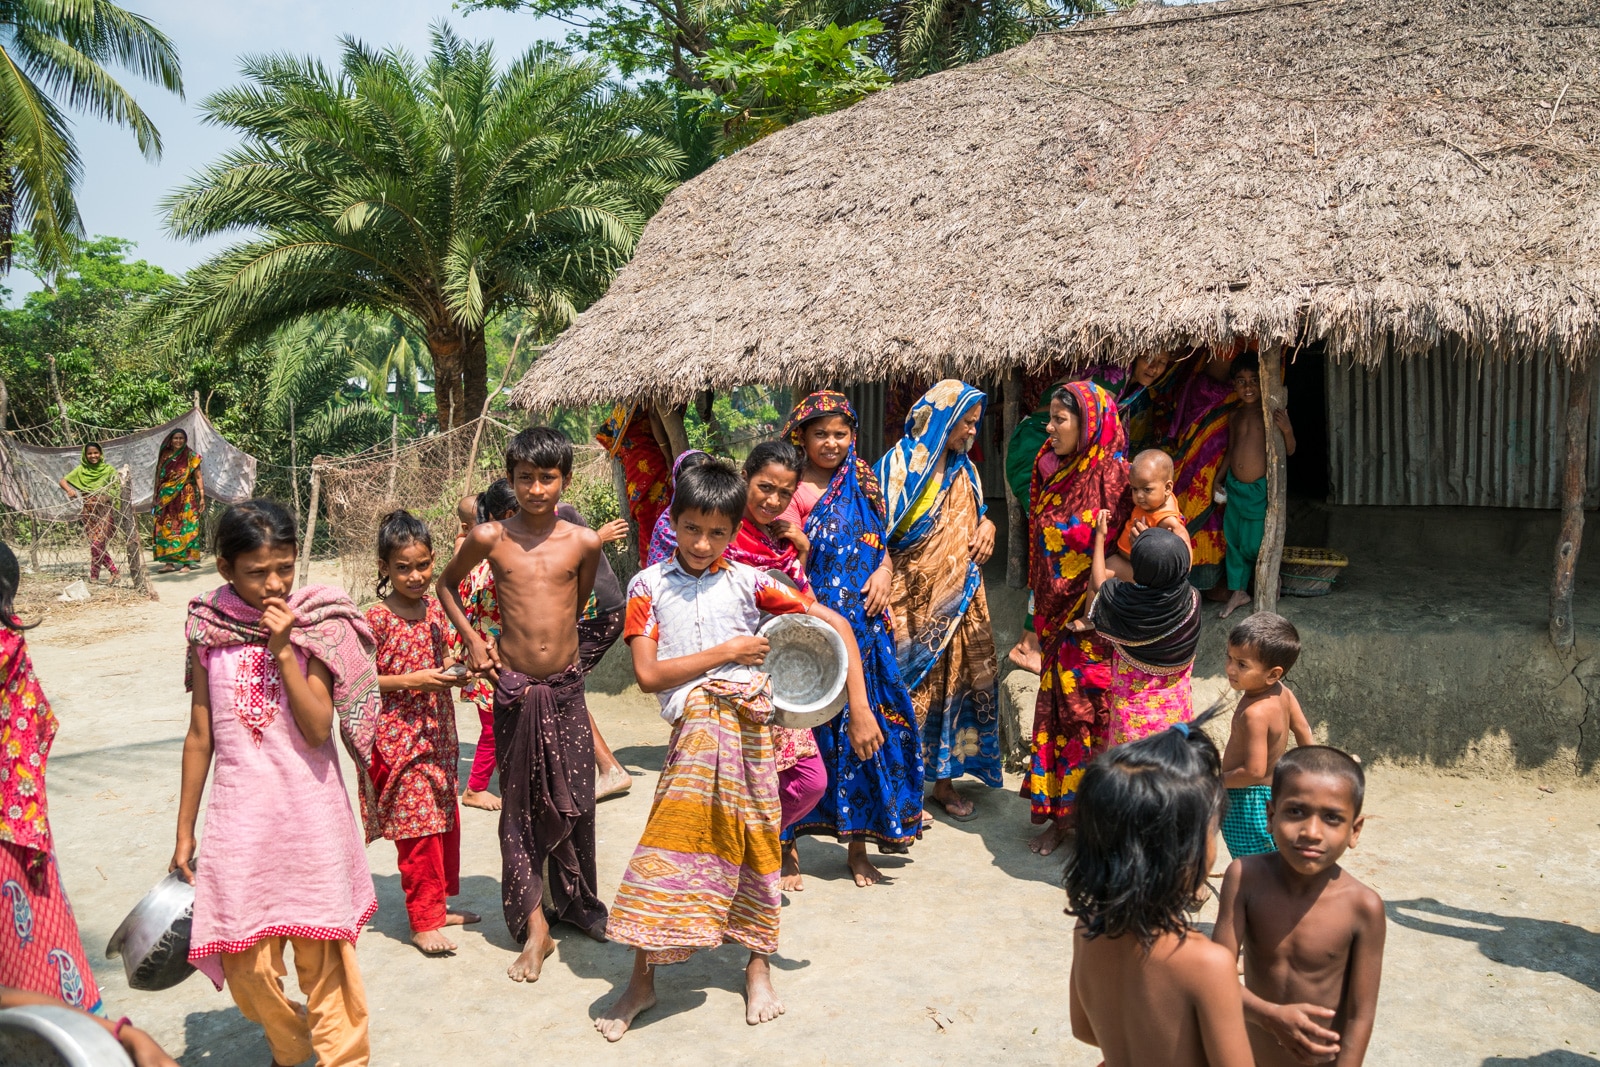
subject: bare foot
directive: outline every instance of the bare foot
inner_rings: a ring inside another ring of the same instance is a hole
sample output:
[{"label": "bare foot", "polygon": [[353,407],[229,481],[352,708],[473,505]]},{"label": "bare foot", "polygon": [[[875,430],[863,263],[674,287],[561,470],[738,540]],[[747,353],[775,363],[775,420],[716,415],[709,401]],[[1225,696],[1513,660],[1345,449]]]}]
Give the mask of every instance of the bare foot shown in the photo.
[{"label": "bare foot", "polygon": [[932,793],[932,799],[943,807],[949,817],[958,821],[967,821],[975,817],[975,804],[956,790],[948,779],[937,780]]},{"label": "bare foot", "polygon": [[600,943],[608,943],[607,930],[608,919],[602,919],[587,927],[581,928],[584,934],[593,940]]},{"label": "bare foot", "polygon": [[803,876],[800,869],[796,842],[788,842],[783,845],[780,889],[784,892],[798,892],[804,890]]},{"label": "bare foot", "polygon": [[601,769],[596,781],[596,801],[609,797],[626,793],[631,789],[632,780],[628,772],[619,765],[614,765],[609,769]]},{"label": "bare foot", "polygon": [[619,999],[595,1020],[595,1027],[609,1043],[619,1041],[628,1030],[636,1017],[656,1004],[653,982],[653,969],[644,961],[644,952],[636,952],[635,967],[628,986]]},{"label": "bare foot", "polygon": [[1226,619],[1237,610],[1250,602],[1251,598],[1247,590],[1239,590],[1232,592],[1225,605],[1218,614],[1218,618]]},{"label": "bare foot", "polygon": [[411,939],[423,954],[430,956],[441,956],[453,954],[457,948],[456,944],[444,936],[440,928],[427,931],[414,932]]},{"label": "bare foot", "polygon": [[770,967],[767,957],[752,954],[747,969],[746,999],[747,1003],[746,1023],[753,1026],[772,1021],[784,1013],[786,1009],[771,984]]},{"label": "bare foot", "polygon": [[1063,844],[1072,831],[1068,828],[1052,822],[1046,829],[1031,840],[1029,846],[1031,851],[1041,856],[1048,856]]},{"label": "bare foot", "polygon": [[1008,657],[1011,662],[1020,668],[1039,675],[1042,670],[1042,654],[1037,635],[1034,631],[1024,631],[1023,636],[1009,652]]},{"label": "bare foot", "polygon": [[515,982],[535,982],[539,980],[544,962],[555,950],[555,944],[549,933],[548,927],[540,913],[538,923],[530,922],[528,939],[523,950],[508,969],[508,976]]},{"label": "bare foot", "polygon": [[481,921],[481,916],[476,913],[464,909],[457,911],[447,911],[445,922],[446,926],[475,924]]},{"label": "bare foot", "polygon": [[860,887],[867,887],[883,881],[884,875],[868,860],[864,841],[850,841],[847,851],[847,863],[856,885]]},{"label": "bare foot", "polygon": [[478,792],[467,788],[461,796],[461,803],[465,806],[491,811],[501,811],[502,803],[501,798],[486,790]]}]

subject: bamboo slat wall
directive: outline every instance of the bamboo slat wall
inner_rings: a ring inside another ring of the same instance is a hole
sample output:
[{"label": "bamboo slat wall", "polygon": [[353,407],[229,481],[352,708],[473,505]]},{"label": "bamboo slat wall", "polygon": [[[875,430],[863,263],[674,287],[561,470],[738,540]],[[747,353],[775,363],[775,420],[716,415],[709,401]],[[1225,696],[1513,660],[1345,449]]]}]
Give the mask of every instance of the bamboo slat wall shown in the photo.
[{"label": "bamboo slat wall", "polygon": [[[1572,371],[1552,361],[1473,360],[1445,347],[1426,357],[1388,360],[1372,368],[1329,362],[1326,370],[1332,503],[1362,505],[1438,505],[1537,508],[1559,508],[1563,458],[1562,418]],[[1600,503],[1600,419],[1591,417],[1586,482],[1586,507]]]}]

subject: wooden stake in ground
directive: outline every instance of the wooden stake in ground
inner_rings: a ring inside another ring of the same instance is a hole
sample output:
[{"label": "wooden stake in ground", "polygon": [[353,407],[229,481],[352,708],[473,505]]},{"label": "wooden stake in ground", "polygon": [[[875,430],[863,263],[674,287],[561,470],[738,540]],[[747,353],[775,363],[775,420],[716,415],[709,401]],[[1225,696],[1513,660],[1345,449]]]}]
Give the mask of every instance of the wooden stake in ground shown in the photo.
[{"label": "wooden stake in ground", "polygon": [[515,365],[519,347],[526,331],[519,331],[514,338],[512,350],[508,356],[506,367],[499,384],[496,389],[487,394],[478,419],[466,467],[464,487],[470,493],[475,464],[483,430],[488,418],[488,412],[493,398],[503,391]]},{"label": "wooden stake in ground", "polygon": [[1596,364],[1592,359],[1588,364],[1569,373],[1568,393],[1564,420],[1565,456],[1561,490],[1562,522],[1555,549],[1555,564],[1550,596],[1549,629],[1551,639],[1556,648],[1563,651],[1570,650],[1576,641],[1573,611],[1576,565],[1580,549],[1584,522],[1583,508],[1585,492],[1589,417]]},{"label": "wooden stake in ground", "polygon": [[[1012,490],[1009,479],[1002,478],[1007,506],[1007,586],[1020,589],[1027,584],[1027,516],[1028,500],[1018,500]],[[1004,441],[1008,449],[1022,415],[1020,411],[1024,380],[1021,368],[1012,368],[1003,384],[1002,428]],[[1008,456],[1002,455],[1002,469]]]},{"label": "wooden stake in ground", "polygon": [[124,530],[127,543],[127,561],[130,580],[134,589],[153,600],[158,599],[158,594],[150,584],[148,574],[143,557],[142,544],[139,536],[131,486],[131,470],[125,465],[120,471],[119,520]]},{"label": "wooden stake in ground", "polygon": [[320,491],[321,473],[320,463],[323,458],[319,455],[312,460],[310,483],[310,505],[300,545],[300,553],[297,570],[297,587],[303,587],[308,580],[311,550],[316,530]]},{"label": "wooden stake in ground", "polygon": [[1279,576],[1284,544],[1286,517],[1286,444],[1274,421],[1274,412],[1287,406],[1287,396],[1282,374],[1282,344],[1274,343],[1260,355],[1259,374],[1265,430],[1268,488],[1268,502],[1261,548],[1256,566],[1254,608],[1256,612],[1276,610],[1279,590]]}]

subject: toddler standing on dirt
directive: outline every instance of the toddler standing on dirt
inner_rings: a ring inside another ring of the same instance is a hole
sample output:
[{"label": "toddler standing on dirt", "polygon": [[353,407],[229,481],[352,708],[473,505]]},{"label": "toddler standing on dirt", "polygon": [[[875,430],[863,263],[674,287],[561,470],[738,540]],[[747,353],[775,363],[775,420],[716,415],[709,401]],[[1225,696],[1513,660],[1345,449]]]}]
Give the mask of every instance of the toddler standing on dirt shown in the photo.
[{"label": "toddler standing on dirt", "polygon": [[1185,910],[1195,907],[1215,854],[1217,825],[1224,801],[1217,750],[1199,728],[1211,717],[1209,712],[1193,721],[1108,751],[1092,761],[1082,776],[1076,803],[1076,846],[1064,872],[1070,913],[1078,918],[1069,982],[1069,1010],[1073,1036],[1102,1050],[1105,1067],[1253,1067],[1233,956],[1191,926]]},{"label": "toddler standing on dirt", "polygon": [[473,912],[448,910],[447,897],[459,894],[460,830],[456,796],[459,752],[451,688],[466,681],[465,671],[452,672],[456,659],[454,631],[429,589],[433,581],[434,557],[428,527],[406,510],[397,510],[381,518],[378,536],[378,595],[388,595],[364,614],[378,644],[376,658],[383,701],[372,764],[377,805],[362,805],[368,841],[383,837],[394,841],[413,942],[426,955],[452,954],[457,946],[444,935],[443,927],[480,921]]},{"label": "toddler standing on dirt", "polygon": [[1360,839],[1365,778],[1359,764],[1347,754],[1326,746],[1307,746],[1285,753],[1274,773],[1269,817],[1277,851],[1233,861],[1225,876],[1214,938],[1233,955],[1244,952],[1244,1006],[1257,1067],[1281,1067],[1310,1062],[1332,1062],[1343,1067],[1361,1065],[1375,1022],[1386,930],[1384,903],[1377,894],[1342,870],[1337,861]]},{"label": "toddler standing on dirt", "polygon": [[1234,714],[1222,764],[1230,805],[1221,829],[1231,855],[1236,858],[1271,852],[1277,848],[1268,827],[1267,810],[1275,766],[1286,751],[1290,734],[1303,747],[1314,743],[1311,730],[1296,697],[1281,681],[1298,657],[1300,646],[1297,630],[1288,620],[1274,613],[1257,613],[1235,626],[1229,634],[1226,671],[1230,687],[1243,693]]},{"label": "toddler standing on dirt", "polygon": [[[354,941],[378,907],[360,830],[352,813],[333,739],[335,717],[370,802],[369,767],[381,705],[371,630],[341,590],[315,585],[293,592],[297,539],[294,519],[274,501],[250,500],[227,508],[216,530],[216,566],[227,584],[190,602],[186,628],[193,715],[184,744],[176,848],[170,865],[196,886],[189,960],[220,989],[224,982],[243,1015],[263,1027],[276,1064],[298,1064],[315,1054],[322,1067],[359,1067],[369,1062],[368,1009]],[[215,773],[207,811],[204,861],[196,870],[196,820],[213,758]],[[285,944],[291,944],[304,1006],[288,1001],[282,986]]]}]

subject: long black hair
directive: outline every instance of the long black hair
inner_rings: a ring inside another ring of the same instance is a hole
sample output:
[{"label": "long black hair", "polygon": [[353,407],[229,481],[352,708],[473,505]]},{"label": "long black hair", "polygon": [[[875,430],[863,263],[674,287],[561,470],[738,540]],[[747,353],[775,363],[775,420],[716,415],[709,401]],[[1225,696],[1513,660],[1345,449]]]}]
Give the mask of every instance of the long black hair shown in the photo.
[{"label": "long black hair", "polygon": [[20,567],[16,557],[8,545],[0,541],[0,624],[13,631],[19,631],[31,628],[38,623],[25,626],[15,619],[14,600],[20,581]]},{"label": "long black hair", "polygon": [[[396,509],[380,518],[377,542],[377,552],[379,563],[388,563],[395,552],[415,544],[423,544],[431,553],[433,549],[430,530],[426,524],[405,509]],[[383,598],[388,594],[389,578],[381,568],[375,588],[378,597]]]},{"label": "long black hair", "polygon": [[476,506],[476,520],[478,524],[505,519],[516,512],[520,505],[507,478],[499,478],[490,484],[487,489],[478,495]]},{"label": "long black hair", "polygon": [[215,543],[217,557],[232,563],[241,555],[263,547],[274,547],[285,544],[298,546],[297,528],[294,517],[277,502],[266,499],[252,499],[228,506],[220,518],[216,532]]},{"label": "long black hair", "polygon": [[1197,895],[1206,878],[1209,845],[1226,805],[1218,750],[1200,728],[1216,714],[1214,709],[1187,723],[1096,756],[1083,775],[1077,796],[1077,833],[1075,847],[1065,869],[1064,881],[1069,903],[1066,911],[1082,920],[1087,937],[1131,935],[1147,948],[1161,935],[1169,933],[1184,937],[1190,929],[1185,910],[1197,905]]}]

